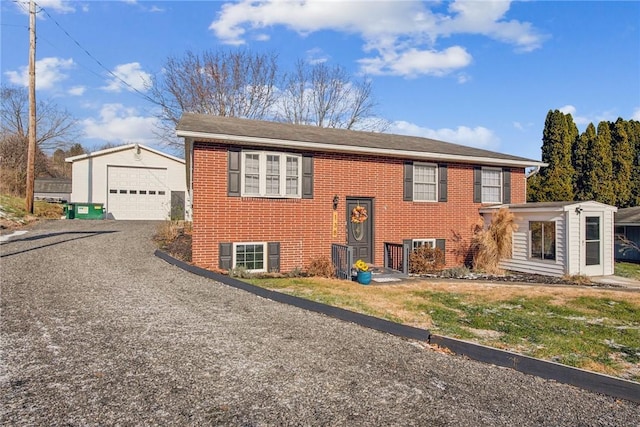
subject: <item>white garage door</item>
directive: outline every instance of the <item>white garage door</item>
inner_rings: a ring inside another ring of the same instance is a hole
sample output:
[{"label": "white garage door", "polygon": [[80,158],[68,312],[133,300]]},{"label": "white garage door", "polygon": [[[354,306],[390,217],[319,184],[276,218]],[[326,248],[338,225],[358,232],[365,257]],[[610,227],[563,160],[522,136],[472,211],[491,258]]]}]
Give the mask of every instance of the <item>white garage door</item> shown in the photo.
[{"label": "white garage door", "polygon": [[170,192],[166,186],[167,174],[167,169],[108,166],[108,201],[106,206],[108,217],[113,219],[140,220],[162,220],[167,219],[170,206]]}]

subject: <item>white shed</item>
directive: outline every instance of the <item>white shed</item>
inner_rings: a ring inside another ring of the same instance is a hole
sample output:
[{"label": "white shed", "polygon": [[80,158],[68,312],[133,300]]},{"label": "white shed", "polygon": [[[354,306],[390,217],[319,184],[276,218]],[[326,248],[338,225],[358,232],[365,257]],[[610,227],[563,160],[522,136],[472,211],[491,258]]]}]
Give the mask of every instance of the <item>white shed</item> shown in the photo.
[{"label": "white shed", "polygon": [[189,204],[187,199],[185,161],[178,158],[139,144],[131,144],[67,158],[66,161],[72,163],[72,182],[71,203],[100,203],[104,204],[107,219],[145,220],[190,219]]},{"label": "white shed", "polygon": [[482,208],[480,212],[485,218],[485,223],[490,224],[492,214],[502,207],[506,207],[515,215],[518,229],[513,235],[513,243],[512,258],[501,261],[500,267],[508,270],[552,276],[574,275],[599,276],[614,274],[614,217],[617,207],[593,201],[585,202],[552,202],[500,205]]}]

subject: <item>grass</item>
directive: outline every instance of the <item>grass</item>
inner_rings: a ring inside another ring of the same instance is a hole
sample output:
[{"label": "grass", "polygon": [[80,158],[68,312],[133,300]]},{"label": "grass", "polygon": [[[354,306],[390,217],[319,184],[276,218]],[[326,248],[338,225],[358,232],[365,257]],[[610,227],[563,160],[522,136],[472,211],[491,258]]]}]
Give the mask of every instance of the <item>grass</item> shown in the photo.
[{"label": "grass", "polygon": [[255,285],[397,322],[428,329],[434,333],[467,340],[543,359],[640,382],[640,294],[608,289],[493,284],[468,282],[444,283],[417,280],[407,284],[384,286],[363,286],[354,282],[316,278],[247,279]]},{"label": "grass", "polygon": [[619,276],[624,277],[640,280],[640,263],[620,262],[616,262],[615,267],[615,274]]},{"label": "grass", "polygon": [[35,221],[39,218],[54,219],[59,219],[63,214],[63,205],[59,204],[49,203],[41,201],[35,201],[34,206],[34,215],[29,214],[26,210],[25,198],[18,197],[4,194],[0,194],[0,210],[6,220],[16,223],[16,225],[23,225],[27,223]]}]

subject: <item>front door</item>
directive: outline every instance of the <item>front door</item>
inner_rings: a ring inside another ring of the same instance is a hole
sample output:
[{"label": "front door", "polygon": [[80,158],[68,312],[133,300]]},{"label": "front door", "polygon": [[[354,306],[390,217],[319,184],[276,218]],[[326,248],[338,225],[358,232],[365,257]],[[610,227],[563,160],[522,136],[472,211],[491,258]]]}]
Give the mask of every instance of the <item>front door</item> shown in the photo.
[{"label": "front door", "polygon": [[347,244],[353,248],[354,261],[360,259],[368,263],[373,263],[373,199],[369,198],[357,198],[349,197],[346,199],[347,211]]},{"label": "front door", "polygon": [[581,262],[583,263],[583,272],[588,275],[600,275],[604,274],[603,256],[603,228],[602,223],[603,217],[601,213],[591,212],[582,212],[582,224],[584,240],[583,241],[583,251],[584,256]]}]

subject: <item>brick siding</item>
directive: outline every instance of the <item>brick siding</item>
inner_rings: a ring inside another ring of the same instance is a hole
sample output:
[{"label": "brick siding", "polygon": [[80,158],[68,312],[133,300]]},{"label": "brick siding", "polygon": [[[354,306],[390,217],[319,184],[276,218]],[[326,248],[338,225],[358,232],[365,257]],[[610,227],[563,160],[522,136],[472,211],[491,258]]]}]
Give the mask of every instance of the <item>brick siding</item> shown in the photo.
[{"label": "brick siding", "polygon": [[[448,163],[448,202],[403,202],[403,159],[398,159],[364,155],[314,153],[314,199],[274,199],[227,196],[227,146],[223,144],[195,142],[194,147],[193,181],[193,263],[204,268],[218,268],[218,243],[223,242],[280,242],[280,271],[289,271],[297,267],[306,268],[312,260],[321,256],[331,257],[331,243],[346,244],[346,197],[372,197],[374,205],[374,247],[373,262],[380,266],[383,262],[383,242],[402,243],[403,239],[426,238],[446,238],[446,256],[447,268],[463,263],[459,251],[471,239],[473,226],[479,217],[478,209],[483,205],[473,202],[473,165]],[[525,203],[526,182],[523,168],[511,168],[512,203]],[[332,237],[332,202],[335,195],[339,196],[337,237]],[[462,240],[456,243],[453,233],[458,233]]]}]

